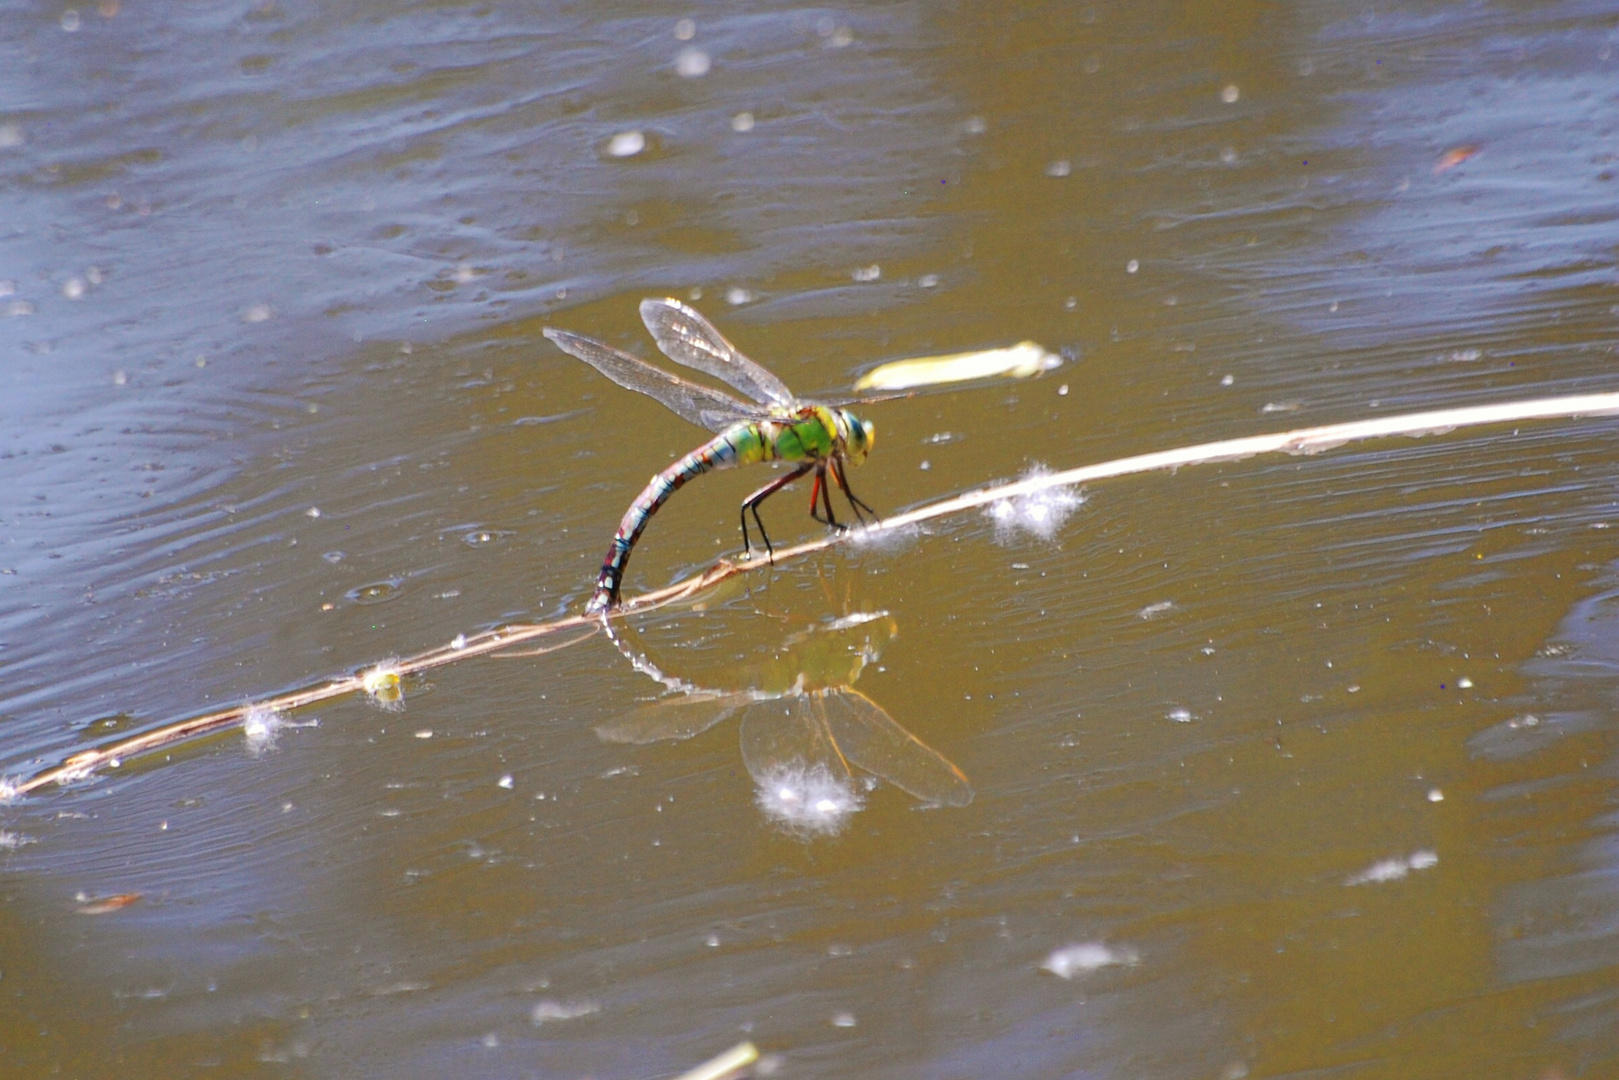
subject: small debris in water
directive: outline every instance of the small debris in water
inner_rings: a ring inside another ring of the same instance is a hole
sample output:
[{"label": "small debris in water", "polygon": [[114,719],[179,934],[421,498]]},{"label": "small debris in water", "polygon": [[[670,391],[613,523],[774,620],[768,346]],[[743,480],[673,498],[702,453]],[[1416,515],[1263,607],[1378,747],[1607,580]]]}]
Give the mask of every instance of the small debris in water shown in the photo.
[{"label": "small debris in water", "polygon": [[1172,611],[1176,606],[1173,601],[1165,600],[1148,605],[1142,608],[1136,615],[1143,620],[1151,620]]},{"label": "small debris in water", "polygon": [[38,842],[33,838],[22,834],[0,829],[0,851],[13,851],[28,844]]},{"label": "small debris in water", "polygon": [[1434,787],[1427,792],[1427,800],[1432,803],[1442,802],[1444,799],[1444,794],[1440,788]]},{"label": "small debris in water", "polygon": [[746,111],[735,114],[730,122],[732,130],[739,133],[745,133],[751,131],[755,125],[755,119],[753,113]]},{"label": "small debris in water", "polygon": [[563,1002],[547,999],[536,1004],[531,1011],[531,1022],[536,1026],[549,1022],[569,1020],[598,1013],[601,1007],[598,1003],[590,1001]]},{"label": "small debris in water", "polygon": [[734,306],[739,306],[750,302],[756,298],[756,294],[744,288],[737,286],[733,286],[727,290],[725,297],[727,302]]},{"label": "small debris in water", "polygon": [[1354,886],[1370,883],[1382,883],[1402,879],[1412,871],[1431,868],[1439,861],[1436,853],[1430,850],[1420,850],[1407,857],[1384,860],[1374,864],[1366,870],[1347,879],[1345,885]]},{"label": "small debris in water", "polygon": [[1057,178],[1068,177],[1071,173],[1071,162],[1066,159],[1059,159],[1048,164],[1045,169],[1045,173],[1048,177]]},{"label": "small debris in water", "polygon": [[1113,947],[1101,942],[1088,942],[1068,945],[1053,951],[1042,964],[1041,968],[1064,979],[1071,979],[1110,966],[1135,966],[1140,960],[1135,950],[1128,947]]},{"label": "small debris in water", "polygon": [[1166,714],[1166,718],[1177,723],[1191,723],[1195,718],[1194,714],[1184,708],[1176,708]]},{"label": "small debris in water", "polygon": [[856,1026],[857,1020],[853,1014],[845,1011],[834,1014],[831,1020],[832,1026],[842,1028],[851,1028]]},{"label": "small debris in water", "polygon": [[1460,165],[1480,152],[1481,147],[1477,145],[1463,145],[1448,150],[1437,159],[1433,167],[1433,174],[1438,175]]},{"label": "small debris in water", "polygon": [[873,264],[868,266],[856,268],[850,275],[854,281],[863,283],[879,280],[881,276],[880,264]]},{"label": "small debris in water", "polygon": [[1221,92],[1221,100],[1227,104],[1234,104],[1240,99],[1240,91],[1237,85],[1233,83],[1224,87]]},{"label": "small debris in water", "polygon": [[514,788],[515,782],[514,777],[510,774],[504,774],[496,783],[500,788],[510,790]]},{"label": "small debris in water", "polygon": [[81,892],[74,898],[78,906],[76,910],[79,914],[92,915],[100,915],[120,910],[142,900],[143,893],[135,892],[92,898]]}]

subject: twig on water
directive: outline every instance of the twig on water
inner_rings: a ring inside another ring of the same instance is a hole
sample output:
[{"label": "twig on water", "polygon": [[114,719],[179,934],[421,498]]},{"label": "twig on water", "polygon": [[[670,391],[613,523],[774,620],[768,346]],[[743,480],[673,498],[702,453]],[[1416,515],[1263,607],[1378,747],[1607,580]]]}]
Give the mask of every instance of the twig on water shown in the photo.
[{"label": "twig on water", "polygon": [[[606,618],[652,610],[694,596],[731,577],[817,552],[858,536],[880,535],[936,518],[1032,494],[1120,476],[1247,458],[1266,453],[1315,454],[1352,442],[1396,436],[1418,437],[1446,433],[1458,428],[1529,421],[1619,415],[1619,392],[1549,398],[1384,417],[1223,441],[1145,454],[985,487],[878,521],[862,530],[833,533],[775,552],[773,560],[721,561],[688,580],[626,600]],[[374,688],[379,671],[394,680],[476,657],[494,654],[537,655],[576,643],[595,632],[602,616],[572,615],[547,622],[505,625],[410,657],[257,702],[246,703],[166,725],[79,754],[23,780],[0,783],[0,799],[25,795],[47,786],[68,784],[152,750],[241,724],[251,708],[282,713]],[[514,647],[575,628],[586,632],[581,637],[535,649],[513,652]]]}]

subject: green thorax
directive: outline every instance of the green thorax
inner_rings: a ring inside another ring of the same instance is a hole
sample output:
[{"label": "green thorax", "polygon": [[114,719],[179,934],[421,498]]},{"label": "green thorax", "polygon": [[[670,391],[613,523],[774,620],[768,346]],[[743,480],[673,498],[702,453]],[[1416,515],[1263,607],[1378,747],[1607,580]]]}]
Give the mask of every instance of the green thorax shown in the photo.
[{"label": "green thorax", "polygon": [[824,406],[805,406],[786,416],[758,421],[743,425],[729,433],[738,452],[739,463],[745,464],[771,460],[795,462],[820,460],[832,456],[839,448],[838,424],[832,410]]}]

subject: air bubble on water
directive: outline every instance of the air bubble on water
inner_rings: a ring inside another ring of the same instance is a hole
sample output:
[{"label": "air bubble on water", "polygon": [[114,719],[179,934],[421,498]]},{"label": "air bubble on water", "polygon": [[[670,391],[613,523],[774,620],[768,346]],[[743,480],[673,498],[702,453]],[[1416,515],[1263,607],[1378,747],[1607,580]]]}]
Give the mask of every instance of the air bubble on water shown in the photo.
[{"label": "air bubble on water", "polygon": [[751,131],[755,125],[755,118],[752,112],[744,111],[736,114],[732,117],[731,124],[732,130],[739,133],[745,133]]},{"label": "air bubble on water", "polygon": [[[987,508],[986,513],[995,526],[997,542],[1007,543],[1018,532],[1028,532],[1043,540],[1051,539],[1070,514],[1084,503],[1084,496],[1074,488],[1058,486],[1035,491],[994,502]],[[1033,480],[1050,474],[1043,466],[1035,466],[1021,479]]]},{"label": "air bubble on water", "polygon": [[857,1019],[852,1013],[845,1011],[834,1014],[831,1018],[831,1025],[835,1027],[844,1028],[851,1028],[857,1026]]},{"label": "air bubble on water", "polygon": [[1138,611],[1137,616],[1143,620],[1151,620],[1175,610],[1174,601],[1164,600],[1147,605]]},{"label": "air bubble on water", "polygon": [[1229,84],[1221,90],[1221,99],[1224,103],[1233,104],[1239,100],[1240,96],[1240,90],[1236,84]]},{"label": "air bubble on water", "polygon": [[1045,173],[1048,177],[1061,178],[1069,176],[1072,170],[1070,161],[1066,159],[1059,159],[1048,163],[1045,169]]},{"label": "air bubble on water", "polygon": [[726,292],[725,297],[727,302],[734,306],[739,306],[750,302],[756,298],[756,294],[739,286],[732,286]]},{"label": "air bubble on water", "polygon": [[1171,710],[1166,714],[1166,718],[1177,723],[1190,723],[1195,719],[1195,715],[1187,709],[1183,708],[1176,708]]},{"label": "air bubble on water", "polygon": [[836,777],[823,763],[807,767],[799,763],[777,767],[754,777],[759,786],[756,793],[757,803],[766,816],[792,831],[813,835],[831,835],[841,830],[851,815],[861,809],[863,801],[846,777]]},{"label": "air bubble on water", "polygon": [[696,22],[689,18],[681,18],[676,24],[674,34],[677,40],[690,41],[695,37],[697,30]]},{"label": "air bubble on water", "polygon": [[1376,862],[1365,870],[1346,879],[1345,885],[1354,886],[1371,883],[1384,883],[1402,879],[1413,871],[1428,869],[1436,865],[1439,861],[1436,853],[1430,850],[1420,850],[1404,858],[1397,857]]},{"label": "air bubble on water", "polygon": [[268,321],[273,315],[273,310],[269,304],[260,302],[250,305],[241,312],[241,320],[247,323],[258,323]]},{"label": "air bubble on water", "polygon": [[879,280],[881,276],[881,266],[875,263],[868,266],[855,268],[850,274],[854,281],[864,283]]},{"label": "air bubble on water", "polygon": [[76,301],[83,298],[87,291],[86,282],[81,277],[74,276],[67,279],[60,290],[65,299]]},{"label": "air bubble on water", "polygon": [[607,147],[607,152],[610,156],[618,158],[630,157],[642,152],[646,146],[646,140],[644,134],[637,130],[632,130],[614,134],[609,141]]},{"label": "air bubble on water", "polygon": [[1134,949],[1124,946],[1110,946],[1102,942],[1085,942],[1064,946],[1053,951],[1042,964],[1041,968],[1064,979],[1071,979],[1110,966],[1133,966],[1139,963],[1139,956]]}]

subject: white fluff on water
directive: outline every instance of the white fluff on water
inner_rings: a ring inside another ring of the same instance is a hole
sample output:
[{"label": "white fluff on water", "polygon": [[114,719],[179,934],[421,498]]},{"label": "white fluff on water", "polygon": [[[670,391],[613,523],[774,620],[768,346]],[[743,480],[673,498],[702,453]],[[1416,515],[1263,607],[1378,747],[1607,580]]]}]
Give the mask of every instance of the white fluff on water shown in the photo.
[{"label": "white fluff on water", "polygon": [[285,718],[277,710],[263,705],[256,704],[249,707],[243,721],[243,731],[250,753],[259,754],[273,747],[279,733],[285,724]]},{"label": "white fluff on water", "polygon": [[1438,855],[1430,850],[1421,850],[1403,858],[1398,857],[1380,861],[1365,870],[1346,879],[1345,884],[1351,886],[1375,883],[1384,883],[1404,878],[1411,872],[1430,868],[1438,864]]},{"label": "white fluff on water", "polygon": [[[1050,540],[1066,520],[1084,501],[1084,495],[1071,487],[1054,487],[996,501],[987,507],[986,513],[995,526],[997,541],[1007,543],[1019,532],[1029,533],[1043,540]],[[1032,480],[1049,475],[1049,469],[1038,465],[1028,471],[1021,479]]]},{"label": "white fluff on water", "polygon": [[780,766],[770,772],[755,777],[758,784],[756,798],[759,806],[768,817],[794,831],[829,836],[841,830],[851,815],[863,807],[863,800],[847,778],[834,776],[824,764],[817,764],[807,768],[800,765]]},{"label": "white fluff on water", "polygon": [[1101,942],[1085,942],[1064,946],[1053,951],[1041,965],[1042,969],[1065,979],[1071,979],[1110,966],[1133,966],[1139,962],[1139,957],[1135,950],[1128,947],[1107,945]]}]

